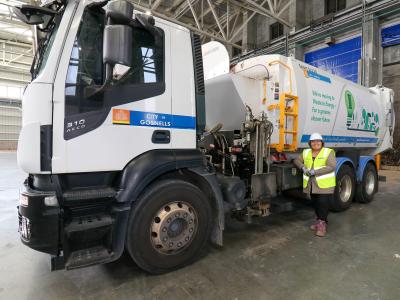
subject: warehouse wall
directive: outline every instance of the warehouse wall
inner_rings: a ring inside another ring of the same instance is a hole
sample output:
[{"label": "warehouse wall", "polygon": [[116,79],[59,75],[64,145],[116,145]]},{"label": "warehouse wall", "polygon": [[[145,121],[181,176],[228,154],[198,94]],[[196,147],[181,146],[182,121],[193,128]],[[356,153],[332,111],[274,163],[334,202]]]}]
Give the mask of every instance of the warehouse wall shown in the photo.
[{"label": "warehouse wall", "polygon": [[0,39],[0,82],[8,84],[16,84],[24,85],[29,82],[31,77],[29,72],[33,57],[33,51],[29,44],[23,44],[10,41],[7,41]]},{"label": "warehouse wall", "polygon": [[10,40],[6,40],[0,39],[0,150],[16,150],[18,138],[21,127],[21,101],[24,88],[31,78],[29,71],[33,56],[33,50],[31,44],[24,44]]},{"label": "warehouse wall", "polygon": [[17,146],[18,139],[21,128],[22,119],[21,108],[21,102],[24,86],[16,84],[13,85],[4,81],[0,81],[0,150],[16,150]]},{"label": "warehouse wall", "polygon": [[21,109],[19,104],[14,102],[9,102],[1,100],[0,103],[0,150],[16,150],[17,146],[18,138],[21,128],[22,114]]},{"label": "warehouse wall", "polygon": [[[296,0],[281,16],[283,19],[288,20],[295,25],[295,31],[303,27],[310,25],[314,21],[324,17],[325,15],[325,0]],[[270,25],[276,22],[274,19],[269,19],[262,16],[256,16],[256,47],[259,48],[267,45],[270,38]],[[346,9],[353,7],[357,5],[360,5],[361,1],[359,0],[346,0]],[[284,33],[286,33],[294,29],[291,29],[285,26]]]},{"label": "warehouse wall", "polygon": [[382,35],[383,55],[383,85],[390,88],[394,90],[395,96],[394,100],[396,119],[397,120],[394,135],[394,140],[395,144],[400,144],[400,24],[388,26],[382,29]]},{"label": "warehouse wall", "polygon": [[393,89],[394,93],[394,107],[397,121],[394,133],[394,143],[399,145],[400,141],[400,24],[394,24],[389,24],[383,25],[381,31],[383,51],[383,57],[382,61],[383,65],[383,77],[382,84],[387,87]]},{"label": "warehouse wall", "polygon": [[394,143],[396,144],[400,143],[400,96],[399,98],[400,92],[400,62],[396,64],[388,65],[383,67],[383,85],[394,90],[395,96],[394,100],[395,102],[394,104],[395,108],[396,122],[394,134]]}]

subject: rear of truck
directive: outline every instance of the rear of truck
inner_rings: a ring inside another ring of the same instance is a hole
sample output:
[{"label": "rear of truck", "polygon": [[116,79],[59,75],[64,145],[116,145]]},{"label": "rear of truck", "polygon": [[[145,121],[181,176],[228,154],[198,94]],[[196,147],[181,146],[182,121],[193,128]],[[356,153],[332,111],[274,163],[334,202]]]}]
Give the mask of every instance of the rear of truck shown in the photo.
[{"label": "rear of truck", "polygon": [[[271,170],[275,172],[278,191],[291,194],[302,187],[301,175],[291,162],[303,149],[308,148],[309,135],[318,131],[323,137],[326,146],[335,150],[337,159],[337,185],[332,210],[342,211],[350,207],[352,201],[369,202],[378,190],[378,170],[375,156],[392,147],[394,126],[393,91],[381,86],[366,88],[294,59],[278,55],[263,55],[244,60],[231,67],[229,72],[219,66],[215,67],[205,61],[206,73],[211,75],[206,82],[207,125],[209,129],[220,122],[220,132],[228,136],[243,130],[243,126],[248,121],[246,109],[257,123],[267,119],[272,130],[265,148],[264,158]],[[204,52],[223,57],[225,53],[216,46],[210,45],[216,50]],[[216,107],[226,107],[225,111],[216,111]],[[232,143],[243,144],[242,139]],[[222,96],[227,93],[227,97]]]}]

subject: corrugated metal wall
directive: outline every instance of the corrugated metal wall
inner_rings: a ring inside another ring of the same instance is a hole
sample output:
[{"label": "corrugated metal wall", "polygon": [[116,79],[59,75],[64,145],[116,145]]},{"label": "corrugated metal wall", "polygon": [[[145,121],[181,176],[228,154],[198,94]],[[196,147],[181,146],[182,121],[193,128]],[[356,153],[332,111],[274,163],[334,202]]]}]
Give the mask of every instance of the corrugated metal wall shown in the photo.
[{"label": "corrugated metal wall", "polygon": [[305,62],[321,69],[326,70],[338,76],[345,78],[354,82],[358,82],[358,63],[361,58],[361,48],[362,44],[361,37],[356,37],[349,40],[339,43],[314,51],[309,52],[305,54]]},{"label": "corrugated metal wall", "polygon": [[20,106],[16,104],[10,103],[9,104],[0,102],[0,150],[15,150],[17,147],[18,138],[20,130],[21,130],[22,114]]}]

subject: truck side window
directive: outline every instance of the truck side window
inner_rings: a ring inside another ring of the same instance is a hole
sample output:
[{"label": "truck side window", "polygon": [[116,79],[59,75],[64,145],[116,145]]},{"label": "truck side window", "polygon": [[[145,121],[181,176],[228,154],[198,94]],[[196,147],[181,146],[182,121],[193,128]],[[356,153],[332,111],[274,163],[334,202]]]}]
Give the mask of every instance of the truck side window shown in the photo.
[{"label": "truck side window", "polygon": [[164,74],[165,70],[164,37],[164,30],[155,26],[151,32],[139,27],[133,27],[133,48],[132,67],[118,65],[114,67],[113,75],[113,79],[109,87],[104,90],[103,97],[106,107],[111,107],[123,104],[141,100],[157,96],[163,94],[165,90],[165,78]]},{"label": "truck side window", "polygon": [[114,69],[113,77],[114,77],[114,85],[129,84],[142,84],[162,82],[164,81],[164,61],[163,37],[161,33],[154,35],[149,32],[139,28],[135,28],[133,31],[133,62],[131,68],[125,66],[117,65]]},{"label": "truck side window", "polygon": [[105,24],[104,12],[98,10],[94,11],[87,9],[84,13],[71,55],[66,81],[65,96],[65,117],[80,114],[94,113],[99,114],[99,118],[105,118],[111,107],[148,98],[163,94],[165,90],[164,73],[164,33],[162,29],[156,27],[150,32],[138,26],[133,27],[133,49],[132,66],[126,66],[118,65],[114,67],[113,80],[106,87],[96,94],[90,93],[93,88],[100,89],[104,82],[105,70],[102,59],[103,35]]}]

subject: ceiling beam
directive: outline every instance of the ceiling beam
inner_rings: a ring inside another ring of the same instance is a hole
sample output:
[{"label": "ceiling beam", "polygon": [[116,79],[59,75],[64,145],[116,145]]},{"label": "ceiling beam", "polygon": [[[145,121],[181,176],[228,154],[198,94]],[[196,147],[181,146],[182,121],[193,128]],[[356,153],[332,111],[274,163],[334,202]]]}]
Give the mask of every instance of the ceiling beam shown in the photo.
[{"label": "ceiling beam", "polygon": [[[226,44],[239,49],[242,49],[242,46],[236,44],[232,42],[203,30],[201,30],[195,27],[188,24],[175,19],[174,18],[161,13],[156,11],[152,11],[153,15],[182,26],[187,28],[202,35],[204,35],[210,38],[220,42],[224,44]],[[146,11],[149,9],[148,8],[139,4],[135,4],[136,8],[141,11]]]},{"label": "ceiling beam", "polygon": [[272,18],[286,26],[291,27],[293,26],[290,23],[283,19],[277,16],[273,13],[265,8],[261,5],[252,0],[246,0],[246,3],[250,6],[245,6],[237,1],[235,0],[236,1],[232,1],[232,3],[239,5],[252,11],[268,17]]},{"label": "ceiling beam", "polygon": [[152,4],[151,9],[152,10],[154,10],[158,8],[162,1],[163,0],[157,0]]},{"label": "ceiling beam", "polygon": [[[229,41],[232,41],[244,28],[254,17],[257,13],[258,12],[253,12],[239,27],[232,35],[229,39]],[[261,4],[262,5],[264,5],[267,1],[268,0],[264,0]]]},{"label": "ceiling beam", "polygon": [[268,0],[268,2],[269,8],[272,13],[275,13],[275,11],[273,6],[271,0]]},{"label": "ceiling beam", "polygon": [[193,17],[195,21],[196,25],[198,28],[199,29],[201,30],[202,28],[196,15],[196,13],[190,1],[191,0],[187,0],[187,2],[189,6]]},{"label": "ceiling beam", "polygon": [[295,0],[288,0],[288,2],[282,7],[277,14],[278,17],[280,17],[283,12],[285,12],[294,1]]},{"label": "ceiling beam", "polygon": [[210,0],[207,0],[208,3],[214,18],[222,35],[225,40],[226,40],[226,35],[222,27],[220,21],[219,23],[218,15],[217,15],[213,6],[213,5]]}]

